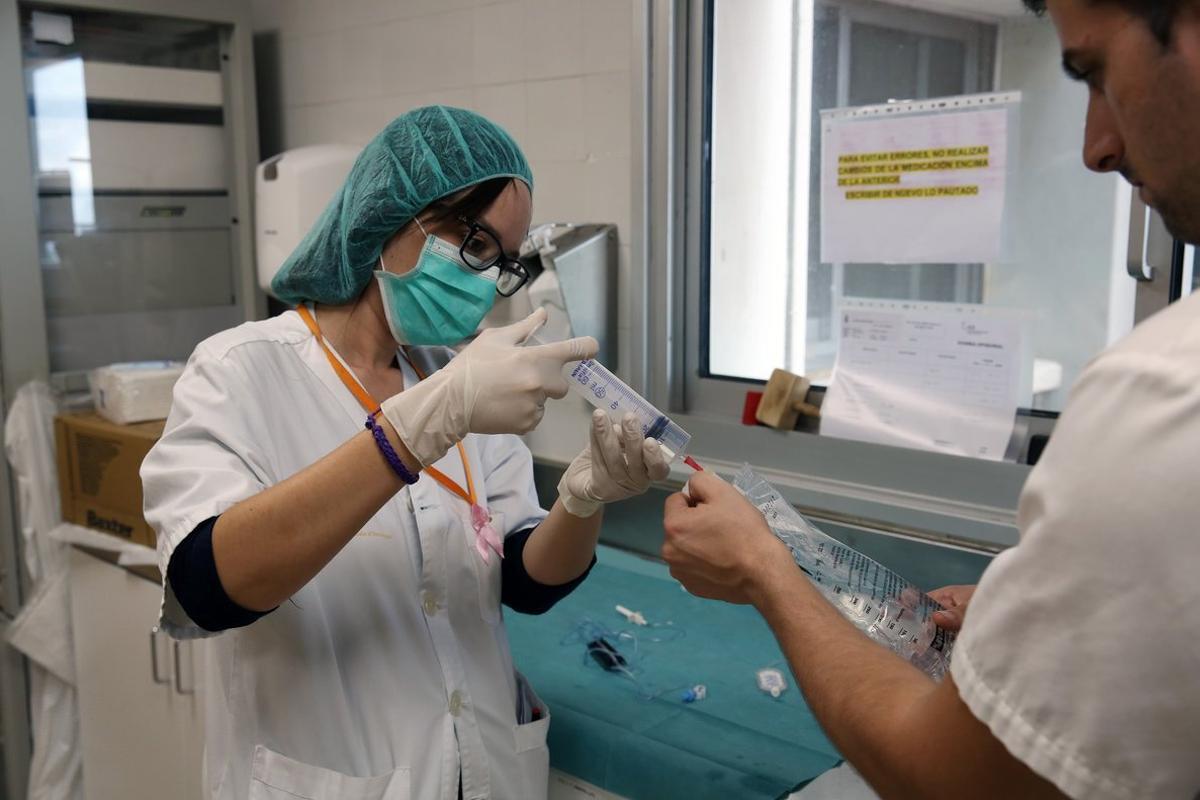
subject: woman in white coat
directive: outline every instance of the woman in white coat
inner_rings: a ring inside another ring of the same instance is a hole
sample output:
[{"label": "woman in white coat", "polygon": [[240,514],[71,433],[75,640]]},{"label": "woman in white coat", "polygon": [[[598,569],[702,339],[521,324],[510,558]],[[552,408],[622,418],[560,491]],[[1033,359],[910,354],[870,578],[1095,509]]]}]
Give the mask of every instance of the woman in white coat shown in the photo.
[{"label": "woman in white coat", "polygon": [[615,428],[602,413],[593,418],[590,446],[570,465],[548,514],[536,502],[530,454],[517,436],[538,425],[546,399],[565,395],[564,364],[595,353],[590,337],[545,346],[521,346],[542,321],[541,315],[479,336],[456,356],[448,347],[470,337],[498,293],[511,294],[526,278],[514,256],[530,224],[532,179],[523,154],[503,130],[469,111],[430,106],[398,117],[364,149],[339,194],[276,278],[273,289],[297,310],[221,333],[199,344],[178,384],[164,434],[142,465],[146,517],[157,531],[165,594],[160,626],[176,637],[216,636],[208,649],[206,782],[213,798],[294,798],[539,800],[547,793],[549,711],[512,667],[500,606],[537,614],[576,587],[593,564],[602,504],[640,493],[668,471],[659,450],[628,420]]}]

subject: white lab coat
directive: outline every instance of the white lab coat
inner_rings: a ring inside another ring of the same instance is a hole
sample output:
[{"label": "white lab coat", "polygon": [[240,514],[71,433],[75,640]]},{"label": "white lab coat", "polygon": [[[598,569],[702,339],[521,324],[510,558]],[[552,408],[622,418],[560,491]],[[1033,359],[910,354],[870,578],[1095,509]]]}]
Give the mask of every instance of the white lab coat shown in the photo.
[{"label": "white lab coat", "polygon": [[[322,571],[288,602],[250,626],[225,632],[210,643],[206,674],[207,778],[212,797],[233,800],[353,798],[357,800],[456,800],[460,771],[464,799],[537,800],[547,794],[549,714],[535,723],[516,724],[517,684],[501,613],[499,559],[484,565],[476,552],[466,504],[427,476],[392,498]],[[158,533],[160,565],[164,575],[173,549],[197,524],[312,464],[362,429],[366,413],[335,374],[314,338],[294,311],[273,319],[246,324],[208,339],[197,348],[177,385],[165,433],[142,464],[146,518]],[[505,534],[534,526],[545,517],[533,491],[531,454],[516,436],[471,436],[465,441],[477,490]],[[185,616],[167,585],[160,625],[177,638],[206,635]],[[434,369],[451,354],[446,349],[425,349],[413,354],[422,370]],[[456,449],[436,466],[465,486]]]}]

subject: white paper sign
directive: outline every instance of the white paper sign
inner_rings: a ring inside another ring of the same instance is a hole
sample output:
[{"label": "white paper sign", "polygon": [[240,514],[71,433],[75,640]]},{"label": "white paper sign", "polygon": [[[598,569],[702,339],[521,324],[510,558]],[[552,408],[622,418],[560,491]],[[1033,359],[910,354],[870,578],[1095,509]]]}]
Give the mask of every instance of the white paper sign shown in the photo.
[{"label": "white paper sign", "polygon": [[820,431],[825,435],[1001,461],[1011,436],[1021,389],[1024,354],[1021,318],[1018,313],[936,304],[846,302],[840,313],[840,346],[833,379],[823,400]]},{"label": "white paper sign", "polygon": [[[1007,168],[1008,109],[1003,104],[977,110],[914,114],[870,113],[859,117],[854,110],[822,112],[821,261],[828,263],[975,263],[999,260],[1001,251]],[[917,105],[927,108],[931,100]]]}]

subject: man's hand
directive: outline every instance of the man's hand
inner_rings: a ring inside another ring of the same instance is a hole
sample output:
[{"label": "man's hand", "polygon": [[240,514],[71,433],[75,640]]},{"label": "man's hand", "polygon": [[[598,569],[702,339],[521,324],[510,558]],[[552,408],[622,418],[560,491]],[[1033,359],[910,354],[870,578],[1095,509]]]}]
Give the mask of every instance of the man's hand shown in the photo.
[{"label": "man's hand", "polygon": [[951,585],[930,591],[928,596],[941,605],[944,609],[935,612],[933,619],[938,626],[950,631],[959,631],[962,626],[969,603],[976,589],[976,585]]},{"label": "man's hand", "polygon": [[686,494],[678,493],[667,498],[664,515],[665,541],[661,552],[673,576],[689,591],[697,596],[742,604],[754,602],[760,591],[784,568],[790,573],[795,571],[794,562],[788,548],[773,535],[760,512],[732,486],[710,472],[699,472],[691,478]]},{"label": "man's hand", "polygon": [[[695,595],[737,603],[753,602],[771,627],[814,714],[837,747],[882,797],[945,798],[1065,798],[1056,788],[1011,754],[961,699],[952,674],[937,685],[912,665],[871,640],[847,621],[798,570],[787,547],[776,538],[757,509],[729,485],[709,473],[697,473],[690,482],[689,493],[672,495],[667,501],[664,524],[666,535],[662,553],[674,577]],[[930,594],[959,620],[975,587],[947,586]],[[936,753],[937,769],[930,769],[930,753]]]}]

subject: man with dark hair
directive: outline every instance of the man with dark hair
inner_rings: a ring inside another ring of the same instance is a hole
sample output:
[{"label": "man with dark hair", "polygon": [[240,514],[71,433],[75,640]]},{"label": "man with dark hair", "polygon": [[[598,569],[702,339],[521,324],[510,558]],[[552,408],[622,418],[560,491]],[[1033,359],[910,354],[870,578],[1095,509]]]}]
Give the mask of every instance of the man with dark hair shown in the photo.
[{"label": "man with dark hair", "polygon": [[[1153,33],[1165,46],[1169,41],[1171,27],[1175,16],[1184,5],[1184,0],[1160,0],[1156,2],[1141,2],[1137,0],[1098,0],[1123,7],[1129,13],[1142,17]],[[1047,0],[1024,0],[1024,6],[1039,15],[1046,13],[1048,9]],[[1097,0],[1091,0],[1094,4]]]},{"label": "man with dark hair", "polygon": [[[727,484],[705,472],[692,477],[689,495],[673,495],[666,504],[664,556],[681,583],[701,596],[754,605],[772,626],[813,711],[841,752],[884,798],[1200,798],[1200,534],[1200,492],[1195,488],[1200,455],[1200,293],[1153,317],[1091,363],[1079,380],[1042,459],[1027,481],[1019,507],[1020,544],[995,558],[972,596],[965,586],[941,622],[961,626],[949,675],[939,684],[859,633],[807,581],[757,510]],[[1200,2],[1133,2],[1122,0],[1025,0],[1027,7],[1049,13],[1057,30],[1067,75],[1086,84],[1089,97],[1082,157],[1088,169],[1122,174],[1179,238],[1200,243]]]}]

